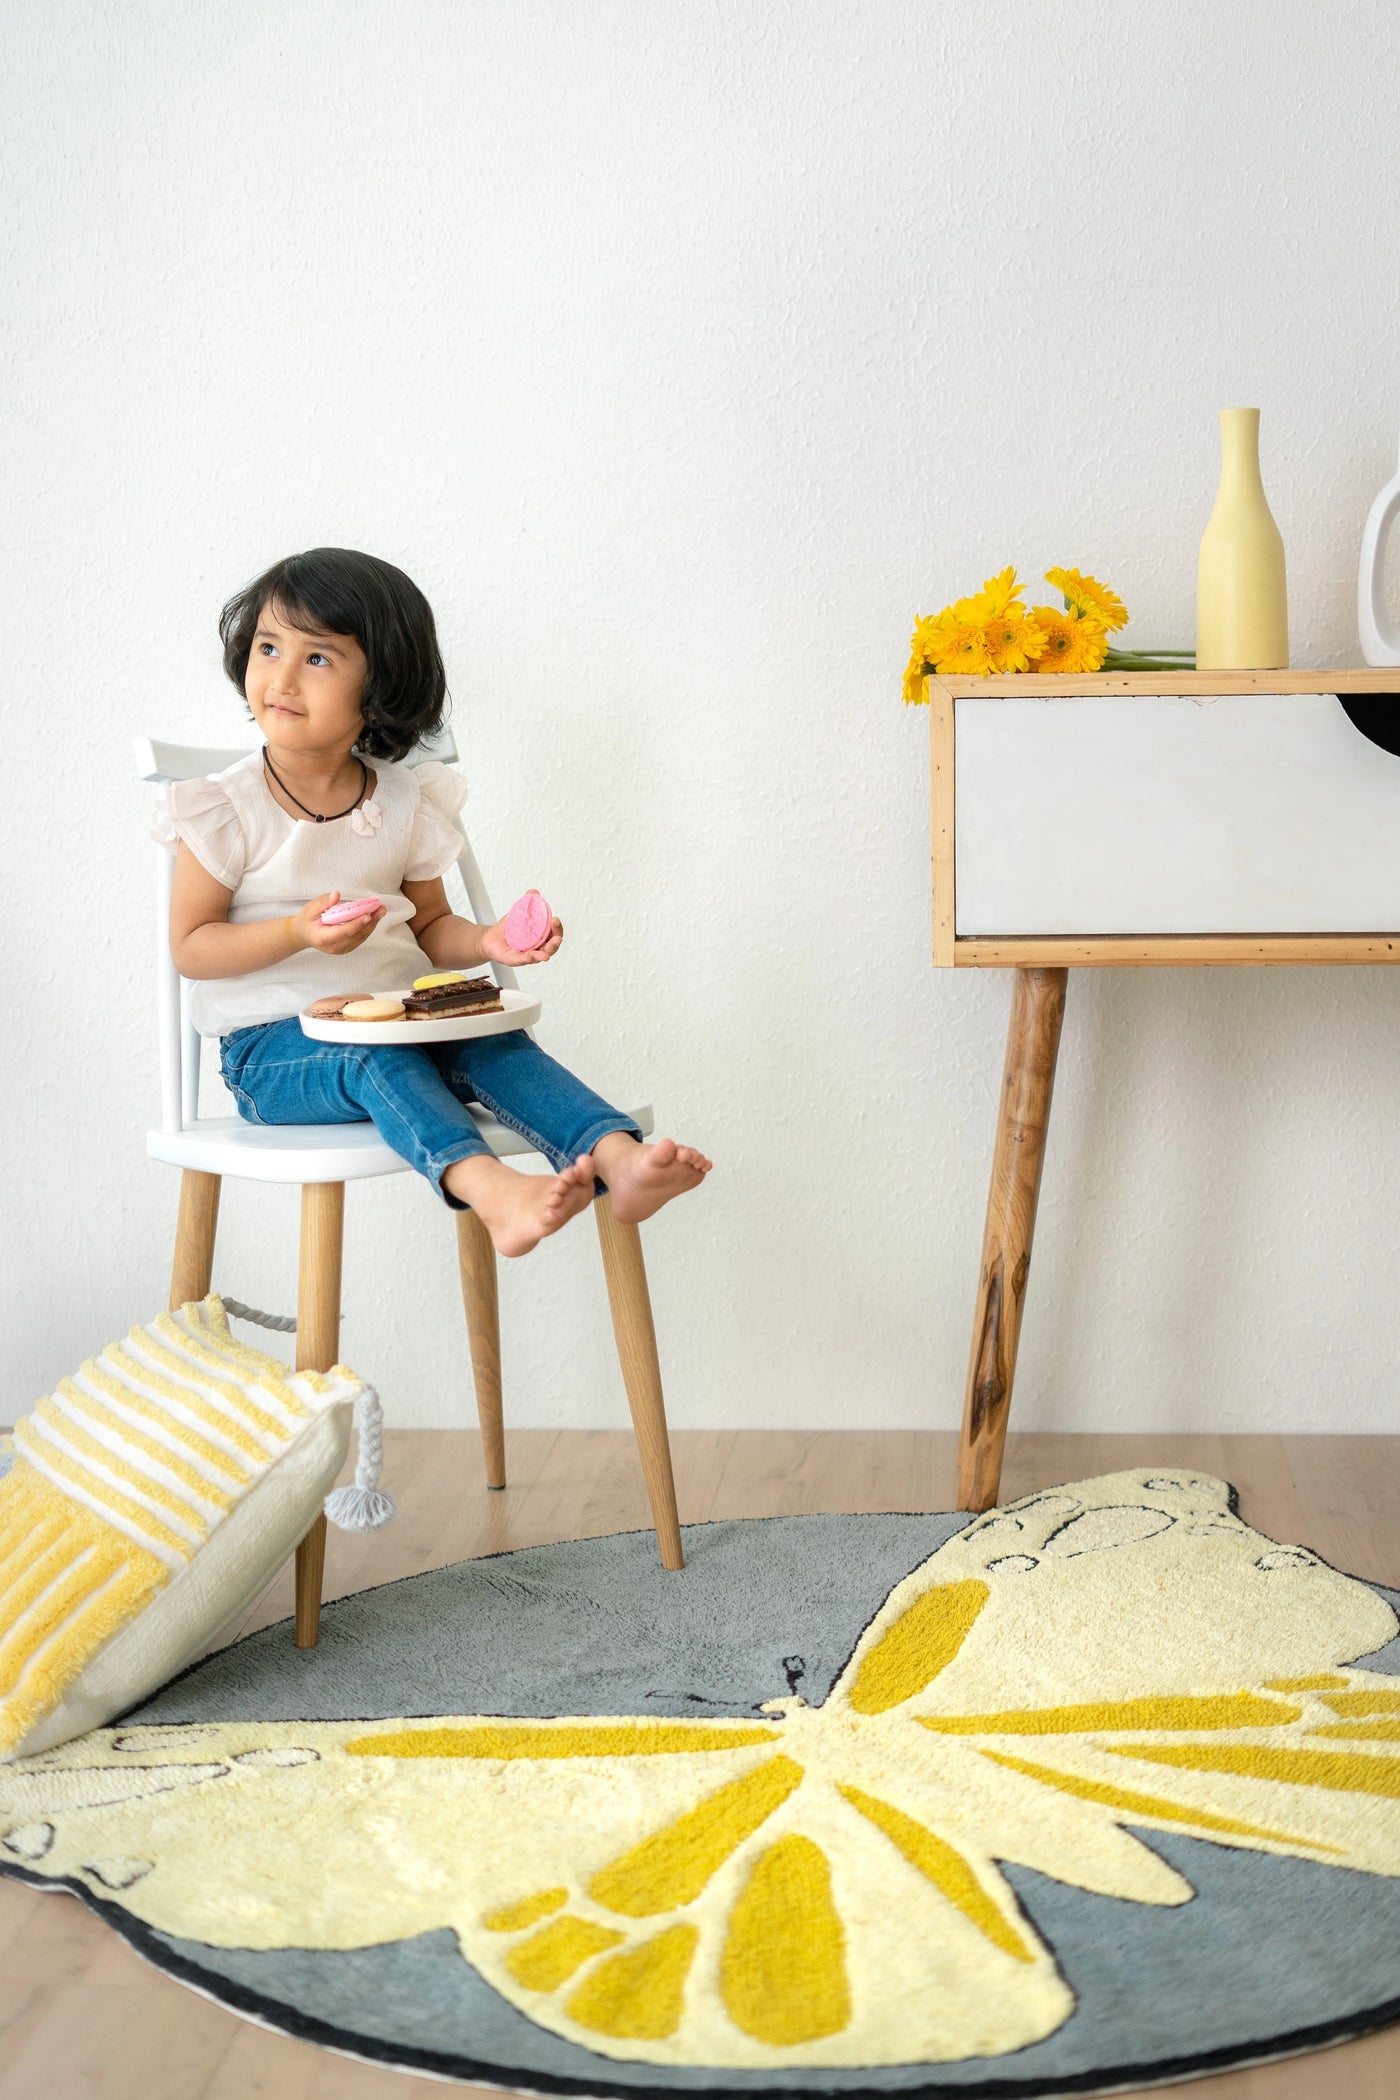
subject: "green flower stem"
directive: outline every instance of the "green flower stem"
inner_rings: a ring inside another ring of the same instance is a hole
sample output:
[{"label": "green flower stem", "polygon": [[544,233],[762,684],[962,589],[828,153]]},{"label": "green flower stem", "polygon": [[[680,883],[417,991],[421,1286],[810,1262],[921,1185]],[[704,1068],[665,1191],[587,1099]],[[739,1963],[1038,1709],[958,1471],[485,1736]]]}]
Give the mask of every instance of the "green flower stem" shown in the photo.
[{"label": "green flower stem", "polygon": [[1156,669],[1169,670],[1192,669],[1195,665],[1195,652],[1191,650],[1127,650],[1110,647],[1105,657],[1103,666],[1105,670],[1143,671]]}]

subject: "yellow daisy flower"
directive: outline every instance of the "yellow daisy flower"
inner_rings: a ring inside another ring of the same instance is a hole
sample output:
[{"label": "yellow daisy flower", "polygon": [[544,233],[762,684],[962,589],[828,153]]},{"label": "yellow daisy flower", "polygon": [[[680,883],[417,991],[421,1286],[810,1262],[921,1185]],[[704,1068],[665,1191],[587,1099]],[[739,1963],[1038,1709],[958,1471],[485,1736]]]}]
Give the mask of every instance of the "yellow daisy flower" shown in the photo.
[{"label": "yellow daisy flower", "polygon": [[934,615],[917,619],[901,692],[905,704],[921,704],[926,700],[925,679],[930,670],[945,674],[973,675],[1026,670],[1040,653],[1039,630],[1032,625],[1018,599],[1024,587],[1017,580],[1015,566],[1009,566],[985,581],[979,594],[959,598]]},{"label": "yellow daisy flower", "polygon": [[1045,650],[1046,640],[1043,630],[1019,605],[1012,603],[984,623],[983,636],[990,670],[995,674],[1018,673],[1030,669]]},{"label": "yellow daisy flower", "polygon": [[980,624],[959,620],[946,624],[939,639],[940,652],[933,667],[940,674],[977,676],[989,674],[991,666],[987,647]]},{"label": "yellow daisy flower", "polygon": [[1108,649],[1108,634],[1098,621],[1059,611],[1046,605],[1032,608],[1031,618],[1039,627],[1044,637],[1044,649],[1035,665],[1037,671],[1043,673],[1085,673],[1097,671],[1102,665]]},{"label": "yellow daisy flower", "polygon": [[1115,631],[1127,625],[1129,614],[1121,599],[1108,587],[1074,569],[1054,568],[1046,573],[1046,580],[1062,592],[1070,608],[1081,617],[1099,621],[1106,630]]},{"label": "yellow daisy flower", "polygon": [[976,609],[976,615],[984,622],[993,620],[1013,606],[1024,587],[1017,580],[1014,566],[1008,566],[996,576],[985,581],[980,592],[970,601],[959,601],[960,606],[969,605]]},{"label": "yellow daisy flower", "polygon": [[927,698],[924,679],[935,663],[942,647],[944,632],[943,622],[946,615],[920,617],[916,622],[911,644],[911,653],[903,682],[903,698],[906,705],[924,704]]}]

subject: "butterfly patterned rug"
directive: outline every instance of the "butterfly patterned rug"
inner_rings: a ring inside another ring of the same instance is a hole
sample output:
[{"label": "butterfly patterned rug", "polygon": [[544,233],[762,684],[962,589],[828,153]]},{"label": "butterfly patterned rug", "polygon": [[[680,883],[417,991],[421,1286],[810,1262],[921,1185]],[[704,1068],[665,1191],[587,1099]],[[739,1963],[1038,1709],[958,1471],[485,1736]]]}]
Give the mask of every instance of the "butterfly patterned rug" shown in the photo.
[{"label": "butterfly patterned rug", "polygon": [[984,1514],[780,1517],[691,1527],[684,1574],[661,1574],[649,1531],[518,1551],[395,1582],[328,1606],[319,1650],[298,1653],[283,1624],[207,1659],[116,1726],[0,1770],[0,1866],[32,1884],[74,1891],[152,1963],[260,2022],[374,2061],[544,2094],[1037,2094],[1130,2089],[1319,2047],[1400,2017],[1400,1599],[1244,1525],[1224,1482],[1170,1468],[1081,1480]]}]

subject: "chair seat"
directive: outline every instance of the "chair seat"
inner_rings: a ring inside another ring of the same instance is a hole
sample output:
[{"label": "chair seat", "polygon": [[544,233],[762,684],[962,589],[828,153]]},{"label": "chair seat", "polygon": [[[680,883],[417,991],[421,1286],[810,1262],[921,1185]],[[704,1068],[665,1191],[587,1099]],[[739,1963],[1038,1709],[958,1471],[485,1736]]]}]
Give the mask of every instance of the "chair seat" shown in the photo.
[{"label": "chair seat", "polygon": [[[386,1145],[371,1122],[314,1125],[256,1125],[236,1117],[204,1119],[178,1133],[150,1132],[147,1138],[148,1155],[165,1163],[210,1174],[288,1184],[339,1182],[409,1171],[408,1162]],[[479,1106],[469,1104],[469,1112],[483,1137],[497,1157],[532,1155],[536,1148]],[[647,1136],[654,1125],[650,1103],[628,1112]]]}]

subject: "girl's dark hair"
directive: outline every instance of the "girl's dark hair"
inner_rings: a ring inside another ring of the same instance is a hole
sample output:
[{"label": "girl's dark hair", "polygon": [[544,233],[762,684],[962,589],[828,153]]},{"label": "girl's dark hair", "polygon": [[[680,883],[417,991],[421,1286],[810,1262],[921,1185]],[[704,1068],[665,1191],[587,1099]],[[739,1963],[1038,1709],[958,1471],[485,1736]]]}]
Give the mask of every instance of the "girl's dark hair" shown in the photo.
[{"label": "girl's dark hair", "polygon": [[406,573],[377,557],[348,549],[320,548],[283,558],[226,603],[218,623],[227,675],[242,692],[258,620],[269,603],[282,619],[295,627],[355,637],[368,662],[361,703],[364,727],[354,749],[365,757],[397,761],[441,727],[447,710],[446,680],[430,605]]}]

